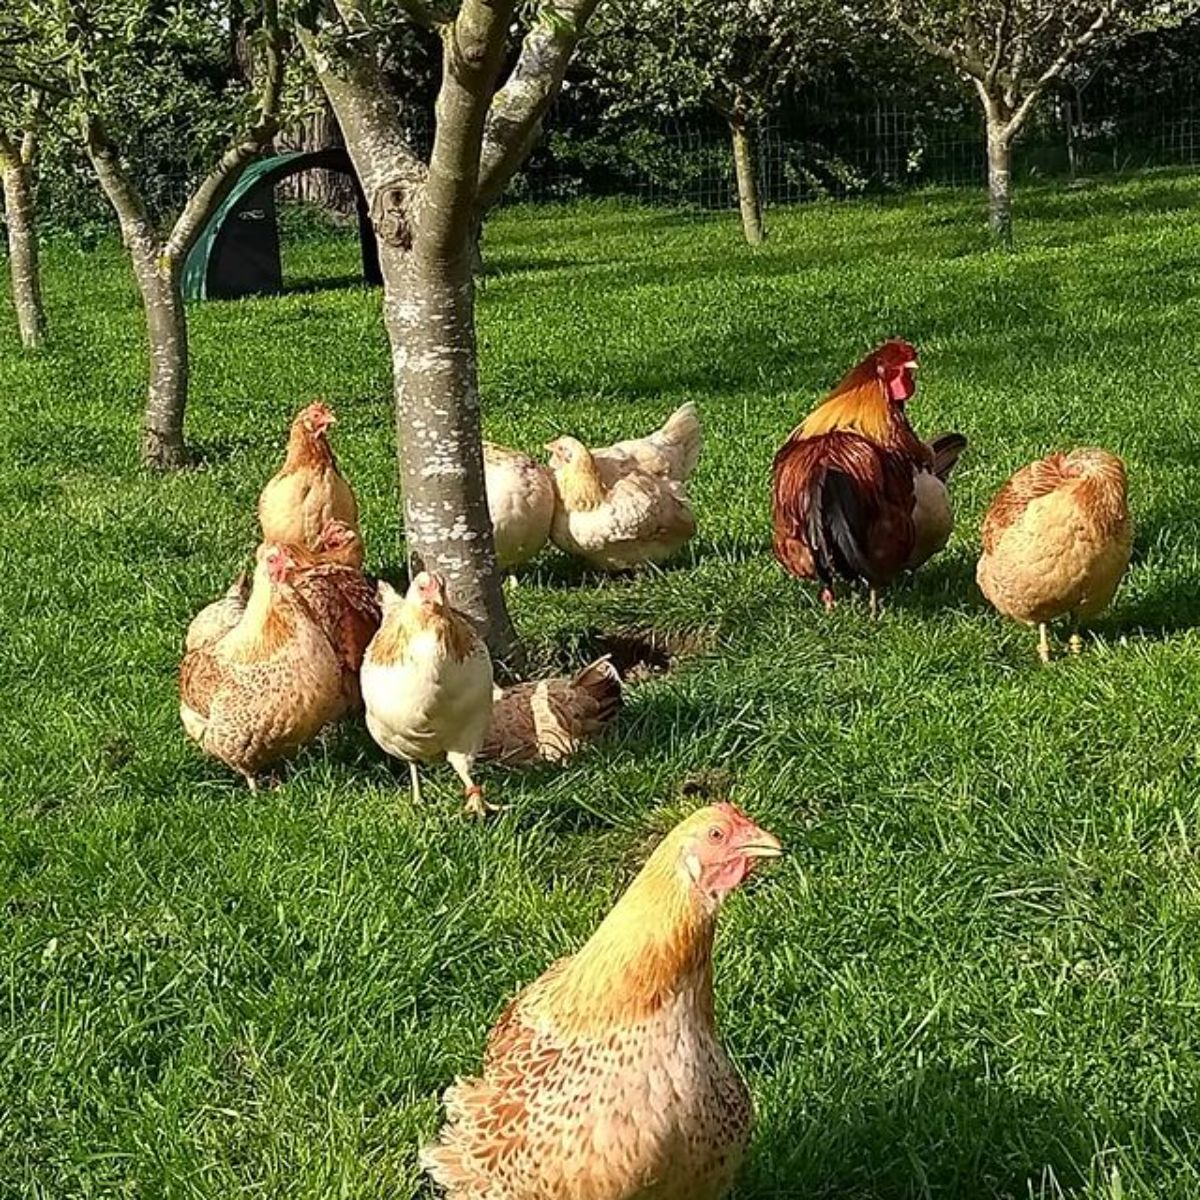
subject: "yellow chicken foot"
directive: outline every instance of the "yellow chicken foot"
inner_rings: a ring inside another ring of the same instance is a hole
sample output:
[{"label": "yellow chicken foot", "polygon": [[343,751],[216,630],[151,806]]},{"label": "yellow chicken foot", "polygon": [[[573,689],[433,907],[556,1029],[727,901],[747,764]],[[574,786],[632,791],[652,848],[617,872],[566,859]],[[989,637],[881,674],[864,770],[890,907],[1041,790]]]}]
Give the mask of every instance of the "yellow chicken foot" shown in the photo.
[{"label": "yellow chicken foot", "polygon": [[465,789],[466,811],[467,815],[472,818],[485,819],[488,815],[502,811],[501,807],[484,800],[482,789],[479,785],[474,784]]},{"label": "yellow chicken foot", "polygon": [[1083,642],[1079,628],[1079,621],[1077,615],[1072,622],[1072,630],[1069,641],[1069,649],[1072,654],[1077,655],[1082,654]]},{"label": "yellow chicken foot", "polygon": [[1039,659],[1044,663],[1049,663],[1051,660],[1051,647],[1050,643],[1047,623],[1039,623],[1039,640],[1038,651]]}]

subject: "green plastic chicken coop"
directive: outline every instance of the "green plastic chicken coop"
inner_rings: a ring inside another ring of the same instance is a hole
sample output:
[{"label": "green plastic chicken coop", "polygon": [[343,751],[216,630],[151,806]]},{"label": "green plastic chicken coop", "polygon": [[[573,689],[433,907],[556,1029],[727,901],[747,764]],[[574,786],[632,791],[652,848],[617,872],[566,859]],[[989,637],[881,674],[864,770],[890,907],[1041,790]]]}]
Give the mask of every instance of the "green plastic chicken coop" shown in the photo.
[{"label": "green plastic chicken coop", "polygon": [[363,279],[372,286],[382,283],[376,242],[364,194],[345,149],[329,149],[312,152],[296,151],[258,160],[249,166],[201,232],[185,262],[183,278],[184,298],[195,300],[235,298],[252,295],[274,295],[283,292],[283,274],[275,190],[278,183],[292,175],[318,168],[347,175],[354,185]]}]

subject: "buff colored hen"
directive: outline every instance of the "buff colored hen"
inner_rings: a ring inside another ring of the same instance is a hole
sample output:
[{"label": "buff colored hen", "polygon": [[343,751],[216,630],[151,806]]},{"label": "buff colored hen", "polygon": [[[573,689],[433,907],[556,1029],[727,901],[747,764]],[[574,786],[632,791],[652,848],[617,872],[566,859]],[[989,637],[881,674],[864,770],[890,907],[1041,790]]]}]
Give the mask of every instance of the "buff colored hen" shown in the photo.
[{"label": "buff colored hen", "polygon": [[604,481],[593,456],[576,438],[562,437],[548,445],[559,499],[552,525],[551,537],[560,548],[605,571],[616,572],[663,561],[682,547],[695,533],[697,524],[682,484],[632,468],[610,484]]},{"label": "buff colored hen", "polygon": [[977,580],[986,598],[1003,614],[1039,628],[1039,657],[1046,663],[1051,657],[1048,623],[1069,614],[1072,621],[1071,651],[1082,649],[1078,629],[1079,620],[1096,616],[1109,604],[1129,564],[1132,542],[1132,525],[1128,508],[1125,465],[1118,457],[1102,449],[1091,448],[1053,454],[1019,470],[1000,490],[987,513],[982,532],[983,552],[977,567]]},{"label": "buff colored hen", "polygon": [[555,490],[552,476],[544,466],[523,452],[484,442],[485,484],[498,564],[505,569],[516,567],[534,557],[548,542],[555,505]]},{"label": "buff colored hen", "polygon": [[310,617],[294,586],[295,564],[284,549],[271,545],[260,555],[248,601],[238,621],[224,635],[186,654],[180,668],[180,714],[185,730],[205,751],[245,777],[252,790],[256,789],[256,775],[269,764],[294,752],[340,714],[344,707],[341,667],[326,635]]},{"label": "buff colored hen", "polygon": [[623,475],[635,470],[679,482],[686,482],[697,465],[701,449],[701,429],[698,411],[693,403],[689,402],[676,409],[658,430],[645,437],[625,440],[603,448],[593,449],[591,453],[604,482],[611,484]]},{"label": "buff colored hen", "polygon": [[419,764],[446,760],[464,784],[468,814],[481,816],[489,809],[470,773],[487,731],[493,704],[493,677],[489,652],[463,615],[451,606],[442,576],[422,571],[414,577],[404,598],[385,583],[379,584],[384,616],[379,631],[368,646],[360,676],[368,729],[376,743],[388,753],[409,762],[414,802],[420,802]]},{"label": "buff colored hen", "polygon": [[495,690],[491,722],[479,757],[512,766],[540,762],[562,762],[573,756],[586,744],[597,739],[621,709],[622,687],[619,673],[608,658],[600,658],[572,676],[556,677]]},{"label": "buff colored hen", "polygon": [[328,438],[329,429],[336,423],[332,411],[323,403],[315,403],[302,410],[292,422],[284,465],[264,488],[259,498],[258,509],[264,542],[299,544],[313,548],[321,532],[330,520],[340,520],[354,530],[358,530],[358,509],[352,489],[341,473]]},{"label": "buff colored hen", "polygon": [[747,878],[759,860],[780,854],[779,842],[728,803],[698,810],[674,828],[581,951],[551,967],[510,1005],[489,1037],[481,1076],[458,1081],[445,1094],[447,1121],[438,1142],[422,1151],[422,1165],[452,1200],[717,1200],[730,1189],[750,1130],[753,1109],[748,1091],[723,1049],[715,1026],[711,955],[717,916],[723,900]]}]

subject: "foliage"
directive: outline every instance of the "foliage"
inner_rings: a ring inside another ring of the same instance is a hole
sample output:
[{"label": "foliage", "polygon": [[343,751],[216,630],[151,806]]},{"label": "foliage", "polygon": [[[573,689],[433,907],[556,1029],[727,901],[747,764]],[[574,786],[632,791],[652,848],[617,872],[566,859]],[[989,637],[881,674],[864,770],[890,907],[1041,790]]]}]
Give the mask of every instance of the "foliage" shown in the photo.
[{"label": "foliage", "polygon": [[842,6],[831,0],[652,0],[616,0],[601,11],[596,36],[587,43],[584,60],[614,119],[632,111],[661,115],[706,107],[751,121],[758,121],[777,103],[785,89],[811,76],[840,53],[839,33],[843,31]]},{"label": "foliage", "polygon": [[[11,1195],[407,1200],[421,1193],[413,1148],[437,1127],[439,1090],[478,1063],[486,1030],[516,988],[582,941],[662,830],[707,787],[729,795],[787,841],[792,856],[728,906],[716,956],[717,1005],[728,1042],[755,1095],[760,1117],[738,1200],[799,1196],[1194,1200],[1198,1144],[1191,1102],[1200,1089],[1196,711],[1200,698],[1200,531],[1195,494],[1195,177],[1158,177],[1073,192],[1029,188],[1021,256],[992,255],[971,220],[978,201],[960,193],[776,213],[772,243],[740,253],[733,222],[607,205],[499,212],[488,229],[489,274],[479,300],[486,434],[532,451],[565,427],[598,442],[643,431],[684,398],[700,404],[708,434],[694,489],[702,533],[680,563],[630,579],[597,579],[550,554],[511,593],[539,666],[586,660],[601,629],[691,633],[691,658],[634,688],[612,738],[569,768],[485,778],[508,811],[485,829],[464,824],[451,780],[431,775],[423,810],[361,729],[346,728],[308,749],[277,787],[253,798],[184,741],[173,680],[185,620],[249,559],[257,490],[279,463],[289,415],[307,396],[325,395],[338,412],[338,456],[359,490],[372,566],[397,579],[391,375],[376,293],[352,287],[194,310],[194,436],[204,469],[147,480],[134,453],[142,362],[136,296],[119,247],[84,256],[58,244],[46,261],[53,323],[75,331],[34,361],[18,355],[10,315],[0,311],[0,452],[9,507],[0,532],[0,745],[0,968],[5,998],[0,1030],[0,1178]],[[829,617],[770,560],[766,490],[774,446],[864,348],[893,332],[912,337],[924,354],[913,418],[923,432],[962,428],[973,442],[954,481],[961,522],[945,557],[897,592],[879,625],[851,602]],[[1138,545],[1131,575],[1082,658],[1039,668],[1030,634],[987,611],[972,584],[981,512],[1008,472],[1049,448],[1086,441],[1111,446],[1129,460]],[[354,234],[332,247],[301,246],[305,279],[353,271]]]}]

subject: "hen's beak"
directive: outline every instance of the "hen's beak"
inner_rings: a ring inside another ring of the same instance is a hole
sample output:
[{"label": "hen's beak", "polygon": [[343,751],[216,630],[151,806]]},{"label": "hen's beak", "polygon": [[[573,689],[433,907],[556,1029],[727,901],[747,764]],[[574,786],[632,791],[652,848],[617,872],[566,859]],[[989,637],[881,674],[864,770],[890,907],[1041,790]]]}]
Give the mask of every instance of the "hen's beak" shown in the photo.
[{"label": "hen's beak", "polygon": [[758,830],[752,841],[742,844],[739,848],[744,855],[751,858],[778,858],[784,854],[784,850],[780,842],[772,835],[762,830]]}]

